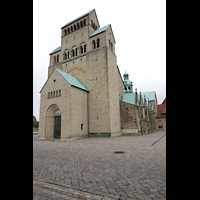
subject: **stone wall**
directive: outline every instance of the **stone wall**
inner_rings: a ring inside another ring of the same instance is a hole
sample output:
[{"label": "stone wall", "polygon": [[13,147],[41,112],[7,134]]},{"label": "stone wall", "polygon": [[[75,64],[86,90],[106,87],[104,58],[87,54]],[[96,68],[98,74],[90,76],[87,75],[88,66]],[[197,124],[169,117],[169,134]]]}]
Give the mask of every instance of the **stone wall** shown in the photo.
[{"label": "stone wall", "polygon": [[137,114],[137,107],[135,105],[120,101],[120,114],[121,124],[122,134],[125,135],[138,135]]}]

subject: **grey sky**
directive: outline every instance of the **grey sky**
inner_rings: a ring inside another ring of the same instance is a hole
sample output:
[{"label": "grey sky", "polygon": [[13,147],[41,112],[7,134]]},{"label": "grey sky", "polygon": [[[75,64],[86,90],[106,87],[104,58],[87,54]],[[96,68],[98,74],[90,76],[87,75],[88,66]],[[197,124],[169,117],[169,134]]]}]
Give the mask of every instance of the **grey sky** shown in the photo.
[{"label": "grey sky", "polygon": [[133,83],[133,89],[137,88],[138,92],[156,91],[158,102],[160,105],[166,96],[166,0],[125,0],[121,1],[107,0],[96,1],[92,0],[78,0],[74,1],[60,0],[34,0],[33,3],[33,113],[39,121],[40,94],[39,93],[47,78],[49,62],[49,53],[57,47],[61,45],[61,27],[68,22],[93,9],[95,9],[101,27],[111,24],[116,42],[115,46],[118,66],[122,76],[126,69],[129,74],[129,78]]}]

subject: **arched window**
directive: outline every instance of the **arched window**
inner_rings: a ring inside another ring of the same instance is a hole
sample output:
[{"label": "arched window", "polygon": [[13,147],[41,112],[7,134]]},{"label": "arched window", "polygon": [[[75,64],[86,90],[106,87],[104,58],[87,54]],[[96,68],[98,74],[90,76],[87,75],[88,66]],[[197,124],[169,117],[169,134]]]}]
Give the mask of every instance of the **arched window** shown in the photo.
[{"label": "arched window", "polygon": [[55,97],[55,90],[53,93],[53,97]]},{"label": "arched window", "polygon": [[59,61],[59,55],[57,55],[57,64]]},{"label": "arched window", "polygon": [[84,52],[86,52],[86,43],[84,46]]},{"label": "arched window", "polygon": [[92,41],[93,45],[93,49],[97,48],[96,47],[95,44],[95,40]]},{"label": "arched window", "polygon": [[111,48],[111,43],[109,39],[109,48]]},{"label": "arched window", "polygon": [[77,23],[77,29],[79,29],[79,23]]},{"label": "arched window", "polygon": [[69,50],[67,53],[67,59],[69,59]]},{"label": "arched window", "polygon": [[68,33],[69,35],[70,33],[70,28],[67,29]]},{"label": "arched window", "polygon": [[54,56],[54,65],[56,62],[56,56]]},{"label": "arched window", "polygon": [[56,97],[58,97],[58,89],[56,92]]},{"label": "arched window", "polygon": [[65,28],[64,33],[64,35],[67,35],[67,30]]},{"label": "arched window", "polygon": [[100,47],[100,40],[101,39],[97,38],[97,48]]},{"label": "arched window", "polygon": [[95,29],[95,23],[92,24],[93,29]]},{"label": "arched window", "polygon": [[75,48],[75,56],[77,56],[77,48]]},{"label": "arched window", "polygon": [[91,19],[91,25],[93,28],[93,21]]},{"label": "arched window", "polygon": [[64,60],[67,59],[67,55],[65,51],[64,56]]},{"label": "arched window", "polygon": [[71,27],[71,32],[73,32],[73,27],[71,25],[70,29]]},{"label": "arched window", "polygon": [[80,50],[81,48],[81,55],[83,52],[83,47],[81,45]]},{"label": "arched window", "polygon": [[50,97],[50,92],[48,92],[48,100]]},{"label": "arched window", "polygon": [[52,97],[52,91],[51,93],[51,99]]},{"label": "arched window", "polygon": [[76,31],[76,25],[74,23],[74,31]]},{"label": "arched window", "polygon": [[83,22],[83,26],[86,26],[86,19],[84,19]]},{"label": "arched window", "polygon": [[74,57],[74,49],[72,49],[72,57]]},{"label": "arched window", "polygon": [[80,25],[80,27],[83,27],[83,22],[81,20]]}]

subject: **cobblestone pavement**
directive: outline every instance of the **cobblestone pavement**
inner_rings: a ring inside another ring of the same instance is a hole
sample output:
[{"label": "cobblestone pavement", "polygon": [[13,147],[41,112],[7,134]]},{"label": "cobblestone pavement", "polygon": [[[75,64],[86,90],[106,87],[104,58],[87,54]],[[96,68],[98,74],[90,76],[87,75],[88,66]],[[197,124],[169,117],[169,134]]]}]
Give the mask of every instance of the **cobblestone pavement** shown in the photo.
[{"label": "cobblestone pavement", "polygon": [[[37,139],[37,135],[33,135],[33,199],[36,200],[68,199],[72,200],[79,199],[100,199],[104,200],[115,199],[124,199],[128,200],[132,199],[143,200],[162,200],[166,199],[166,131],[160,131],[142,136],[124,136],[112,138],[87,138],[67,141],[55,140],[54,143],[50,140]],[[120,154],[115,154],[114,151],[123,151],[126,153]]]}]

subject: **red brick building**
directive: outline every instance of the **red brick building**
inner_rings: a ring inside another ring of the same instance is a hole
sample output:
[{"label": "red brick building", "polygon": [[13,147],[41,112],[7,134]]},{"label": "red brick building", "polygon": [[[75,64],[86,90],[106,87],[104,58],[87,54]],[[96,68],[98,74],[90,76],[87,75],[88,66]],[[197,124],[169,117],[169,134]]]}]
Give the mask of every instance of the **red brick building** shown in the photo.
[{"label": "red brick building", "polygon": [[33,118],[36,122],[37,121],[35,116],[33,116]]},{"label": "red brick building", "polygon": [[167,131],[166,130],[166,98],[165,98],[162,103],[163,104],[157,105],[157,111],[156,124],[157,130]]}]

